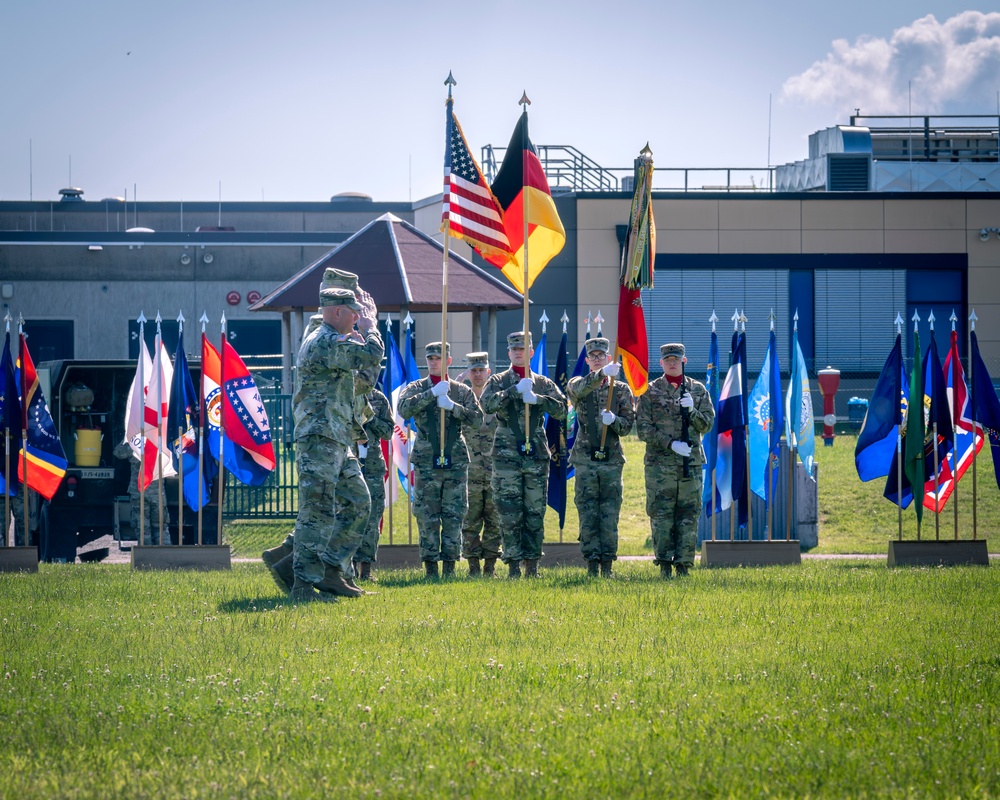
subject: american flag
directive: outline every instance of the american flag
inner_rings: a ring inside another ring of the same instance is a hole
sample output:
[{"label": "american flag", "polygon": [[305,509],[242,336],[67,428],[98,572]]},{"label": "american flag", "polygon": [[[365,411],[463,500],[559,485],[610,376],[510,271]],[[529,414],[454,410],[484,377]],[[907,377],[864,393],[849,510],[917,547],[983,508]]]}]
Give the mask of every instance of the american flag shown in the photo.
[{"label": "american flag", "polygon": [[500,256],[512,261],[513,255],[503,224],[503,213],[502,208],[490,189],[470,151],[460,126],[453,113],[453,102],[450,97],[447,103],[447,135],[445,155],[444,187],[441,230],[464,240],[484,256]]}]

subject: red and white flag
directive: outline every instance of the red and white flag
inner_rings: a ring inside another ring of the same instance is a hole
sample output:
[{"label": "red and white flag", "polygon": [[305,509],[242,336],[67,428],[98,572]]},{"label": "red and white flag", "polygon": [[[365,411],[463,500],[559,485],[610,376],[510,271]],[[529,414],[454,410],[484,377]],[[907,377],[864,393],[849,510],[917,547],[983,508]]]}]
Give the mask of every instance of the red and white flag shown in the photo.
[{"label": "red and white flag", "polygon": [[[139,490],[145,490],[154,479],[177,475],[169,449],[169,438],[167,434],[167,416],[169,405],[169,390],[172,379],[173,369],[166,350],[161,341],[155,360],[151,359],[145,342],[141,341],[136,373],[128,395],[126,410],[126,438],[135,456],[143,465],[139,480]],[[143,399],[141,403],[136,400],[138,391]]]}]

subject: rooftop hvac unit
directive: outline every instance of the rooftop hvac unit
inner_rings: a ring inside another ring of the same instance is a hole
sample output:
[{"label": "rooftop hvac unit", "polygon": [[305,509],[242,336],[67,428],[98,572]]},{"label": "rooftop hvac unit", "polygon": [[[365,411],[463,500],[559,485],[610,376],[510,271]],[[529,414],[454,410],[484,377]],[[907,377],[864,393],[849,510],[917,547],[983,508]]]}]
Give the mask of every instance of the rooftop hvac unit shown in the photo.
[{"label": "rooftop hvac unit", "polygon": [[871,178],[871,154],[858,153],[854,154],[839,154],[829,153],[827,157],[827,191],[865,192],[870,190]]},{"label": "rooftop hvac unit", "polygon": [[629,175],[622,178],[621,185],[621,191],[629,193],[634,193],[634,188],[635,179],[634,175]]}]

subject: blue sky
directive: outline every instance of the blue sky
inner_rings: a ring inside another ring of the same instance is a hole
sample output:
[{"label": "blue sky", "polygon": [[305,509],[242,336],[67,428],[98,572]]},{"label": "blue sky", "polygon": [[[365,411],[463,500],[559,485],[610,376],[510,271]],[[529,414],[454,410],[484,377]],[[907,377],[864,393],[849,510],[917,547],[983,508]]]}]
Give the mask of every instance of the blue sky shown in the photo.
[{"label": "blue sky", "polygon": [[444,80],[450,69],[457,79],[455,111],[477,156],[482,144],[505,145],[516,122],[522,90],[531,98],[530,125],[534,143],[572,145],[605,167],[625,167],[648,139],[658,167],[764,167],[768,163],[770,94],[770,163],[804,159],[810,132],[846,121],[856,106],[864,113],[907,113],[910,93],[913,113],[996,113],[1000,76],[1000,13],[981,13],[962,3],[840,0],[837,4],[779,0],[768,2],[564,2],[450,3],[389,0],[340,8],[343,4],[289,0],[283,3],[175,0],[171,3],[35,1],[5,4],[0,13],[0,200],[49,200],[72,181],[91,200],[137,191],[138,200],[217,200],[241,200],[324,201],[340,191],[364,191],[380,201],[418,199],[440,191],[444,137]]}]

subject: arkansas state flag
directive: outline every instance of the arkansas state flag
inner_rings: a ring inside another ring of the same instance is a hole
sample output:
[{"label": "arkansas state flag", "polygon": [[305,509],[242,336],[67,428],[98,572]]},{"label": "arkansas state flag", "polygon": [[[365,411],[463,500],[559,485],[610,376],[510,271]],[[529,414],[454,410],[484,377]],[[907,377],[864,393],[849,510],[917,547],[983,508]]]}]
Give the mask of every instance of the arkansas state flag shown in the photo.
[{"label": "arkansas state flag", "polygon": [[[213,457],[219,460],[220,421],[224,423],[224,450],[223,465],[242,483],[255,486],[262,485],[276,465],[268,419],[254,380],[236,351],[226,341],[223,358],[203,333],[202,344],[202,365],[208,428],[208,444]],[[220,387],[224,378],[224,391]]]}]

